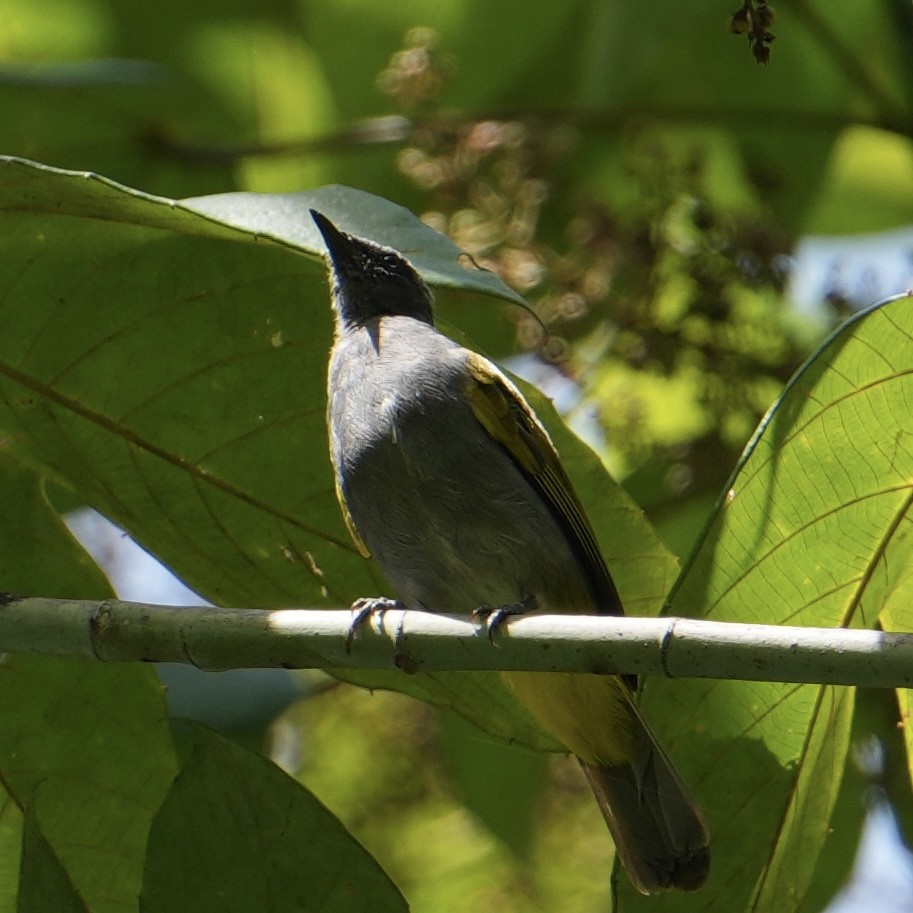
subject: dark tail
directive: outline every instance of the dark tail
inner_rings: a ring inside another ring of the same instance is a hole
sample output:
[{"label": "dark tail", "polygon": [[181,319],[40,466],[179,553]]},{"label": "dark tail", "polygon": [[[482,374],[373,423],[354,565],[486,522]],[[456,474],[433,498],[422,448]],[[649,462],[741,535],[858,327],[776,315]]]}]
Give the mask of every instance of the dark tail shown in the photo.
[{"label": "dark tail", "polygon": [[701,887],[707,878],[710,860],[708,832],[684,785],[645,724],[637,715],[638,728],[634,734],[636,759],[630,764],[614,767],[594,765],[581,761],[582,767],[613,837],[620,861],[637,889],[648,894],[672,888],[695,890]]}]

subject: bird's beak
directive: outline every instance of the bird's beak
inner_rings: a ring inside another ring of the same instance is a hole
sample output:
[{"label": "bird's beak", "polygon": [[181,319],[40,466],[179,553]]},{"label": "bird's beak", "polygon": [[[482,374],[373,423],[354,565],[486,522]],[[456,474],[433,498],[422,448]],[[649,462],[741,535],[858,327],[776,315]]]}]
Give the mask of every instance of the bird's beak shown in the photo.
[{"label": "bird's beak", "polygon": [[330,260],[334,268],[338,272],[352,261],[355,247],[351,239],[340,231],[336,227],[328,218],[318,211],[311,209],[309,211],[312,218],[325,242]]}]

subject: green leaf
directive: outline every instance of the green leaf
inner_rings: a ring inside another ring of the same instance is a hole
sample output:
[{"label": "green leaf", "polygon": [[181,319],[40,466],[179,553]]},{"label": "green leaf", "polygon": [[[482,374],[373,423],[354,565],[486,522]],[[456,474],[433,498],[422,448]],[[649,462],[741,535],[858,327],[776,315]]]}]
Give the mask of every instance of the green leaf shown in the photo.
[{"label": "green leaf", "polygon": [[56,913],[87,913],[88,909],[74,887],[65,869],[53,848],[43,834],[33,805],[26,815],[24,832],[19,897],[17,913],[45,913],[52,910]]},{"label": "green leaf", "polygon": [[898,615],[910,579],[908,558],[912,542],[903,523],[910,506],[913,446],[911,442],[913,339],[909,330],[913,299],[905,295],[879,305],[853,318],[831,336],[801,369],[763,421],[709,525],[702,542],[671,597],[674,612],[762,623],[874,626],[883,612],[893,623],[909,627],[913,613]]},{"label": "green leaf", "polygon": [[[345,603],[346,597],[378,589],[371,571],[354,552],[336,506],[325,443],[325,363],[331,339],[328,297],[314,229],[310,249],[298,247],[298,235],[275,243],[259,234],[267,210],[283,226],[295,211],[304,225],[309,207],[322,206],[338,216],[338,193],[247,198],[251,230],[234,229],[172,201],[155,198],[100,180],[8,159],[0,172],[0,206],[11,229],[3,237],[0,363],[0,426],[7,431],[11,454],[59,477],[131,533],[203,594],[220,603],[271,605]],[[414,220],[407,241],[414,247],[418,230],[426,237],[423,263],[441,261],[437,277],[453,271],[452,245]],[[464,271],[467,287],[498,290],[492,274]],[[392,225],[403,220],[403,209],[362,196],[362,208],[373,211],[385,205]],[[228,201],[236,223],[244,206],[234,195]]]},{"label": "green leaf", "polygon": [[878,739],[883,756],[884,766],[880,773],[866,775],[855,763],[847,763],[838,798],[830,818],[829,834],[819,856],[813,882],[801,906],[796,908],[799,913],[821,913],[835,895],[834,885],[843,885],[851,875],[857,853],[864,817],[869,809],[873,782],[892,805],[902,830],[908,831],[913,795],[907,770],[903,733],[897,729],[898,707],[894,693],[886,689],[856,689],[852,735],[853,761],[857,747],[870,748],[873,737]]},{"label": "green leaf", "polygon": [[23,812],[4,789],[0,806],[0,913],[12,913],[16,910],[19,887],[20,866],[22,850],[24,819]]},{"label": "green leaf", "polygon": [[[598,112],[646,115],[659,125],[659,134],[675,148],[690,148],[711,161],[713,184],[726,183],[729,200],[754,191],[762,204],[775,209],[795,227],[801,226],[818,193],[828,193],[828,169],[821,166],[843,127],[864,116],[888,125],[905,123],[910,111],[908,52],[903,31],[898,28],[889,3],[860,4],[847,0],[831,3],[780,4],[772,31],[780,38],[773,45],[769,67],[757,67],[744,40],[726,32],[725,15],[733,11],[709,0],[683,5],[609,3],[593,12],[580,57],[584,76],[582,94],[588,107]],[[603,130],[614,125],[610,116],[592,118]],[[733,165],[742,173],[733,181]],[[853,214],[845,212],[844,229]]]},{"label": "green leaf", "polygon": [[140,904],[143,913],[188,913],[269,910],[273,913],[342,913],[404,911],[408,908],[395,886],[372,858],[317,799],[266,759],[206,730],[196,728],[193,749],[156,816],[149,839],[148,859]]},{"label": "green leaf", "polygon": [[151,667],[17,656],[0,665],[0,769],[5,786],[23,809],[37,803],[43,834],[88,908],[99,913],[126,913],[134,911],[142,877],[149,823],[177,771],[161,691]]},{"label": "green leaf", "polygon": [[[18,893],[20,909],[63,909],[63,902],[46,904],[45,883],[50,879],[65,894],[67,882],[76,885],[93,910],[126,911],[136,906],[145,837],[155,800],[155,771],[170,758],[170,736],[162,725],[164,713],[161,689],[149,667],[121,665],[104,667],[88,663],[33,657],[8,657],[0,666],[0,775],[6,791],[0,819],[0,911],[14,910]],[[39,477],[4,454],[0,459],[0,586],[7,590],[75,598],[105,597],[112,592],[104,576],[73,538],[48,503]],[[25,834],[25,853],[34,850],[39,856],[23,860],[23,887],[19,886],[23,807],[33,814],[36,804],[44,814],[42,839]],[[167,785],[171,770],[167,768],[161,785]]]},{"label": "green leaf", "polygon": [[78,594],[90,597],[112,595],[110,585],[101,570],[74,539],[46,498],[41,479],[27,467],[17,463],[7,455],[0,453],[0,502],[2,509],[0,520],[0,590],[17,594],[29,594],[63,598],[79,598]]},{"label": "green leaf", "polygon": [[846,128],[835,144],[829,163],[827,175],[804,228],[806,234],[822,233],[830,235],[885,231],[896,226],[902,231],[909,225],[909,215],[913,201],[913,142],[906,136],[861,126]]},{"label": "green leaf", "polygon": [[[357,555],[339,516],[325,443],[325,366],[331,338],[328,296],[317,236],[307,210],[317,208],[351,231],[403,248],[429,281],[465,297],[516,299],[491,273],[460,267],[456,247],[395,204],[344,187],[281,195],[231,194],[176,203],[89,178],[10,159],[0,171],[0,206],[14,230],[1,240],[0,281],[7,290],[0,304],[0,426],[9,433],[11,455],[60,479],[124,528],[208,599],[226,605],[347,605],[357,597],[386,591],[377,571]],[[677,567],[637,508],[609,478],[597,456],[569,431],[543,396],[529,395],[549,428],[592,518],[623,598],[633,614],[656,613]],[[425,677],[419,685],[430,699],[454,708],[501,737],[536,745],[549,744],[495,677],[444,676]],[[360,677],[364,683],[414,692],[417,682],[395,674]]]},{"label": "green leaf", "polygon": [[778,834],[769,857],[763,863],[763,870],[752,905],[757,910],[775,910],[796,909],[802,901],[814,875],[819,853],[829,833],[829,825],[847,761],[855,693],[855,689],[825,686],[815,689],[817,701],[807,725],[806,740],[800,751],[782,822],[778,826]]},{"label": "green leaf", "polygon": [[[768,414],[744,456],[699,545],[671,594],[671,614],[758,623],[874,627],[882,617],[909,624],[897,607],[906,604],[913,541],[908,534],[913,473],[913,381],[913,299],[905,297],[885,303],[849,321],[806,363]],[[830,816],[846,763],[853,698],[851,689],[781,684],[651,680],[646,690],[645,713],[664,727],[669,747],[704,807],[711,832],[713,860],[709,885],[697,895],[652,901],[658,910],[783,910],[801,904],[828,832]],[[623,911],[644,902],[623,888]]]},{"label": "green leaf", "polygon": [[426,226],[408,210],[388,200],[348,187],[335,185],[305,192],[264,194],[231,193],[181,200],[181,206],[238,229],[254,238],[269,238],[291,247],[322,255],[324,246],[308,210],[314,209],[329,217],[339,229],[395,247],[405,255],[428,283],[435,287],[477,291],[504,298],[522,305],[524,299],[508,288],[493,272],[473,269],[458,246],[447,237]]}]

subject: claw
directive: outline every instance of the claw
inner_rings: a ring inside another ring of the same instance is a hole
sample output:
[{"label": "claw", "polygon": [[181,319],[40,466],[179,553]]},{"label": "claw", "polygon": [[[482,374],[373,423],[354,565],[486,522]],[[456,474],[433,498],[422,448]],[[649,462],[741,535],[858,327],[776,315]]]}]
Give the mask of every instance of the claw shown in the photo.
[{"label": "claw", "polygon": [[397,600],[384,597],[362,597],[352,603],[351,610],[354,614],[346,634],[345,640],[346,652],[351,653],[352,644],[359,628],[371,617],[376,613],[382,618],[384,611],[391,609],[404,609],[405,605]]},{"label": "claw", "polygon": [[509,617],[526,614],[536,609],[537,601],[535,596],[530,595],[515,603],[508,603],[495,607],[485,604],[481,605],[471,613],[472,617],[486,624],[488,637],[493,644],[494,638],[501,624]]}]

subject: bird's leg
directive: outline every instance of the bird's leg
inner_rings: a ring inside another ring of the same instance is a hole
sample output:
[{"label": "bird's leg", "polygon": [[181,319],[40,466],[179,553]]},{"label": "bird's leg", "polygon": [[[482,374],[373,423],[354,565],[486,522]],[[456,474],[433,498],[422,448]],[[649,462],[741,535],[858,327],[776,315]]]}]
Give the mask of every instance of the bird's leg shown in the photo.
[{"label": "bird's leg", "polygon": [[472,612],[472,617],[486,624],[489,640],[493,643],[494,637],[500,626],[507,618],[528,613],[536,610],[537,606],[536,596],[528,595],[516,602],[503,604],[495,607],[488,605],[481,605]]},{"label": "bird's leg", "polygon": [[346,634],[345,642],[347,654],[351,652],[351,647],[358,630],[364,622],[376,613],[382,618],[384,612],[389,609],[406,609],[405,605],[398,600],[385,597],[362,597],[352,603],[351,610],[354,614]]}]

